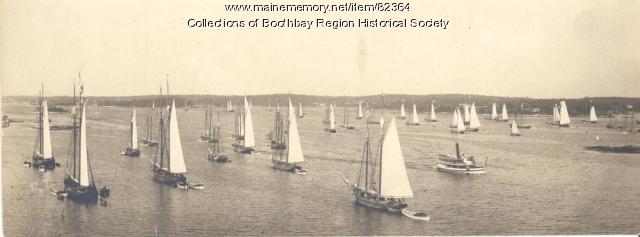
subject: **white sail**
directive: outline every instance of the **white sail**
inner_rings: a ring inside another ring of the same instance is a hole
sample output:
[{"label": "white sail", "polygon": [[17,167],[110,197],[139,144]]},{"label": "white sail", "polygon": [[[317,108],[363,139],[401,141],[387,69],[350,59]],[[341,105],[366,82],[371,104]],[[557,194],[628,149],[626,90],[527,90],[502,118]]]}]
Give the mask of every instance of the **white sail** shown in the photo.
[{"label": "white sail", "polygon": [[134,107],[131,121],[131,148],[136,149],[138,149],[138,141],[137,130],[136,115],[136,111]]},{"label": "white sail", "polygon": [[406,116],[405,107],[404,108],[404,104],[405,103],[401,104],[400,116],[403,118],[407,117]]},{"label": "white sail", "polygon": [[385,197],[396,198],[409,198],[413,197],[412,189],[407,175],[399,139],[395,120],[394,116],[391,121],[383,142],[382,149],[380,172],[380,195]]},{"label": "white sail", "polygon": [[155,110],[155,102],[156,101],[152,100],[152,110]]},{"label": "white sail", "polygon": [[169,148],[170,152],[169,153],[170,163],[169,172],[173,174],[183,174],[187,172],[183,154],[179,130],[176,109],[175,104],[175,100],[173,100],[171,109],[169,129]]},{"label": "white sail", "polygon": [[553,113],[553,122],[555,123],[559,123],[560,119],[560,117],[557,104],[554,104]]},{"label": "white sail", "polygon": [[437,119],[435,113],[434,103],[432,101],[431,108],[431,115],[430,117],[431,121],[436,121]]},{"label": "white sail", "polygon": [[83,104],[80,129],[80,162],[79,160],[80,166],[80,185],[85,187],[89,186],[89,175],[88,158],[87,143],[86,120],[86,106]]},{"label": "white sail", "polygon": [[454,113],[452,114],[450,126],[452,128],[457,127],[458,111],[457,107],[454,111]]},{"label": "white sail", "polygon": [[362,118],[363,116],[362,106],[362,102],[359,102],[358,107],[358,118]]},{"label": "white sail", "polygon": [[334,107],[333,105],[329,105],[330,107],[330,112],[329,116],[330,128],[331,130],[335,129],[335,116]]},{"label": "white sail", "polygon": [[503,104],[501,119],[502,120],[507,121],[508,119],[508,115],[507,111],[506,104]]},{"label": "white sail", "polygon": [[[304,160],[303,152],[302,152],[300,139],[298,131],[295,113],[290,113],[289,117],[288,134],[288,143],[287,147],[288,151],[287,160],[288,163],[296,163],[303,162]],[[289,108],[293,108],[292,104],[289,98]]]},{"label": "white sail", "polygon": [[244,147],[254,147],[255,145],[255,140],[252,121],[252,117],[251,108],[247,102],[246,96],[244,99],[245,103],[245,115],[244,120],[245,118],[244,125]]},{"label": "white sail", "polygon": [[590,116],[589,121],[592,122],[596,122],[597,120],[597,118],[594,106],[591,106],[590,112]]},{"label": "white sail", "polygon": [[567,125],[571,123],[567,107],[565,102],[564,100],[560,102],[561,107],[560,108],[560,125]]},{"label": "white sail", "polygon": [[419,119],[416,106],[417,105],[413,104],[413,110],[412,119],[412,123],[417,124],[419,123]]},{"label": "white sail", "polygon": [[469,106],[466,104],[464,104],[464,123],[469,123],[470,121],[470,117]]},{"label": "white sail", "polygon": [[457,132],[461,132],[465,130],[465,128],[464,121],[462,117],[462,113],[458,112],[457,115],[458,113],[456,129]]},{"label": "white sail", "polygon": [[299,111],[298,112],[299,116],[303,116],[302,105],[300,101],[299,106]]},{"label": "white sail", "polygon": [[494,120],[498,119],[496,104],[497,103],[493,103],[492,108],[492,109],[491,119],[495,119]]},{"label": "white sail", "polygon": [[48,107],[47,102],[48,101],[44,100],[42,106],[42,110],[43,115],[42,120],[43,120],[42,127],[42,140],[43,144],[40,145],[42,145],[43,155],[42,153],[43,159],[48,159],[53,158],[52,148],[51,141],[50,126],[48,112]]},{"label": "white sail", "polygon": [[469,128],[473,128],[473,129],[482,127],[478,117],[476,110],[475,103],[472,103],[472,105],[470,111],[470,119]]},{"label": "white sail", "polygon": [[517,123],[514,121],[511,126],[511,135],[516,135],[520,134],[519,130],[518,129]]}]

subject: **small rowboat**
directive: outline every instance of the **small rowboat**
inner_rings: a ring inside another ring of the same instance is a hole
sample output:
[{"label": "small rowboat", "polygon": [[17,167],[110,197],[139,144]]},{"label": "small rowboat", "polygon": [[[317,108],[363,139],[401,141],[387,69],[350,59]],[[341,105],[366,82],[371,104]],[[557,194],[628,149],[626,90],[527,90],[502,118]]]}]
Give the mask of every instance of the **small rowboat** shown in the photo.
[{"label": "small rowboat", "polygon": [[195,185],[190,185],[190,187],[188,188],[202,190],[204,189],[204,185],[200,184],[193,184]]},{"label": "small rowboat", "polygon": [[423,221],[428,221],[430,220],[430,216],[423,212],[419,212],[408,210],[407,208],[403,208],[401,211],[403,215],[412,219]]}]

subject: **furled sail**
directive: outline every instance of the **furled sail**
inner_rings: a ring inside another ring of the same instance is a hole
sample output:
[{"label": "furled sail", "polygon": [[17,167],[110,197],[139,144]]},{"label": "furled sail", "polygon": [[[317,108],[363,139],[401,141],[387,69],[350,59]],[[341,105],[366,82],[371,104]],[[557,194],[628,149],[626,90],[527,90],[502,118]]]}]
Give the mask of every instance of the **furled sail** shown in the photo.
[{"label": "furled sail", "polygon": [[175,104],[175,100],[173,100],[170,114],[169,129],[169,144],[170,154],[169,152],[170,163],[169,172],[175,174],[182,174],[186,173],[186,166],[184,160],[178,124],[176,109]]},{"label": "furled sail", "polygon": [[399,139],[395,120],[394,116],[391,121],[383,142],[382,149],[380,173],[380,195],[385,197],[398,198],[409,198],[413,197],[412,189],[407,175]]}]

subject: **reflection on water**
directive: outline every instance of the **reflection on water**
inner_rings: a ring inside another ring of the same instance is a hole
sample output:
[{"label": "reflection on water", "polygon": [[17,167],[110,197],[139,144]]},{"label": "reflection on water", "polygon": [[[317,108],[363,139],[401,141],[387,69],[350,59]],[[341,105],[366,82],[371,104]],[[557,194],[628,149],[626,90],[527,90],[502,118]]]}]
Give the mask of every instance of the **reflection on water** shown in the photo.
[{"label": "reflection on water", "polygon": [[[357,131],[338,130],[337,134],[323,133],[320,109],[306,108],[307,117],[298,120],[308,175],[302,176],[271,169],[269,142],[264,138],[272,125],[273,115],[264,108],[255,106],[254,117],[258,154],[245,156],[230,152],[232,113],[222,113],[223,138],[233,163],[221,164],[208,161],[206,143],[197,142],[203,121],[202,110],[178,111],[183,147],[189,178],[195,183],[205,183],[205,190],[183,191],[154,183],[148,159],[154,156],[153,148],[143,147],[140,158],[120,157],[119,152],[127,146],[129,108],[88,107],[90,155],[97,186],[109,185],[112,191],[108,206],[86,205],[58,200],[48,192],[48,183],[61,186],[64,169],[43,173],[23,166],[21,161],[31,159],[36,133],[31,124],[14,124],[3,130],[2,149],[4,229],[7,236],[62,236],[115,235],[154,236],[156,229],[160,236],[255,235],[423,235],[518,234],[596,234],[605,233],[636,234],[640,223],[640,184],[637,179],[640,168],[640,156],[627,154],[608,154],[585,151],[582,146],[593,145],[619,146],[639,141],[637,135],[625,135],[604,128],[604,124],[576,124],[571,128],[553,128],[544,124],[543,118],[528,119],[534,129],[522,129],[523,137],[510,137],[508,124],[483,120],[482,132],[456,135],[448,133],[448,115],[440,115],[438,123],[423,123],[420,127],[406,126],[399,120],[399,132],[408,173],[415,195],[409,202],[410,208],[429,212],[433,218],[427,224],[382,211],[372,210],[356,205],[350,191],[341,180],[342,175],[357,176],[363,139],[361,121],[352,121]],[[488,163],[488,175],[464,176],[438,172],[433,167],[438,153],[453,153],[455,141],[460,142],[463,152],[475,156],[478,161]],[[58,130],[52,132],[54,151],[57,159],[63,164],[69,159],[70,131]],[[31,107],[10,104],[3,106],[11,117],[32,118]],[[138,108],[139,134],[144,134],[144,117],[150,110]],[[52,114],[52,121],[62,123],[69,121],[65,114]],[[341,118],[342,109],[337,109],[337,117]],[[373,126],[373,134],[377,134],[377,126]]]}]

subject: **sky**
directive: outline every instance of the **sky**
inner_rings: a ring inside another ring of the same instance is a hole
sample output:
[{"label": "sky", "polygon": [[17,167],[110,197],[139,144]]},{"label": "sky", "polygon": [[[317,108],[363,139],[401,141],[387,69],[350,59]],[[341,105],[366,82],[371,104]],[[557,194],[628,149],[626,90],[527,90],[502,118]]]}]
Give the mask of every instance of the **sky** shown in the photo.
[{"label": "sky", "polygon": [[[258,2],[245,0],[225,1],[24,1],[2,0],[0,6],[0,76],[3,96],[38,94],[40,84],[44,83],[46,96],[71,95],[74,81],[80,71],[87,96],[157,95],[161,81],[169,78],[171,94],[260,94],[283,93],[326,95],[368,95],[382,92],[390,94],[440,94],[457,93],[502,96],[523,96],[539,98],[602,96],[640,97],[640,26],[640,2],[632,0],[600,1],[569,0],[565,1],[548,0],[514,1],[492,0],[464,1],[437,0],[429,1],[407,0],[411,5],[410,12],[394,13],[306,13],[224,12],[224,4]],[[186,23],[189,18],[248,20],[259,18],[312,20],[317,18],[334,19],[443,19],[451,21],[446,29],[317,29],[189,28]],[[342,3],[346,1],[274,0],[261,3]],[[350,0],[363,3],[368,1]]]}]

